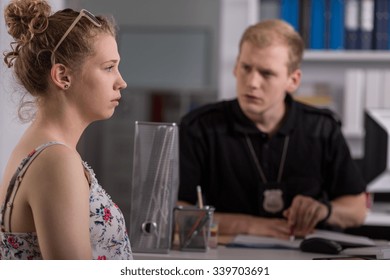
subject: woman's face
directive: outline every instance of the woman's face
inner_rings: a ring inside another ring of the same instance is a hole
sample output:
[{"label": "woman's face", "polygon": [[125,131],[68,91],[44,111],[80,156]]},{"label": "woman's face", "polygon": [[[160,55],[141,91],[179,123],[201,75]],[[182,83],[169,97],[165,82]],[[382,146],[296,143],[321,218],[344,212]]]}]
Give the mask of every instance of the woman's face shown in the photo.
[{"label": "woman's face", "polygon": [[126,82],[123,80],[118,68],[120,60],[117,44],[115,39],[112,35],[106,34],[102,34],[97,36],[94,42],[94,54],[86,59],[84,64],[81,69],[73,78],[70,89],[72,94],[71,98],[79,113],[88,123],[93,121],[110,118],[113,114],[115,109],[119,104],[121,96],[120,90],[126,88]]}]

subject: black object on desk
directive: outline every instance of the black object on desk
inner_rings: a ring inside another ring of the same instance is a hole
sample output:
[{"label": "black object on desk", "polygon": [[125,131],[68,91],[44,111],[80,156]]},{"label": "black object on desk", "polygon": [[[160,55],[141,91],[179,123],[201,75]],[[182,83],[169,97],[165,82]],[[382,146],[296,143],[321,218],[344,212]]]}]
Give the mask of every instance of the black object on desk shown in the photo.
[{"label": "black object on desk", "polygon": [[300,250],[304,252],[318,253],[331,254],[338,254],[342,251],[342,247],[338,242],[331,240],[323,238],[313,237],[314,238],[304,239],[300,244]]}]

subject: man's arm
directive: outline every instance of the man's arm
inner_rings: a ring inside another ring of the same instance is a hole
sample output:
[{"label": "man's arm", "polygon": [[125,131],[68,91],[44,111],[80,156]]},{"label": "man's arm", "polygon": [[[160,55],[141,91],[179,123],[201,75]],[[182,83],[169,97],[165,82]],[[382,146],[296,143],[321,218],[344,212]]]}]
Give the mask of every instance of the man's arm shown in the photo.
[{"label": "man's arm", "polygon": [[317,224],[325,220],[327,224],[341,228],[355,227],[361,225],[364,221],[366,214],[366,199],[365,192],[357,195],[346,195],[335,199],[330,202],[331,207],[327,207],[325,204],[310,197],[299,195],[295,197],[289,209],[284,212],[284,215],[287,219],[290,226],[300,235],[305,235],[313,231]]},{"label": "man's arm", "polygon": [[332,213],[327,222],[327,223],[341,227],[341,228],[354,227],[362,225],[365,219],[367,212],[366,201],[366,197],[365,193],[362,193],[358,195],[348,195],[340,197],[332,201]]},{"label": "man's arm", "polygon": [[230,235],[245,234],[275,237],[284,239],[288,239],[290,235],[290,227],[285,219],[257,217],[245,214],[221,213],[216,212],[214,215],[214,219],[218,224],[219,234],[224,235]]}]

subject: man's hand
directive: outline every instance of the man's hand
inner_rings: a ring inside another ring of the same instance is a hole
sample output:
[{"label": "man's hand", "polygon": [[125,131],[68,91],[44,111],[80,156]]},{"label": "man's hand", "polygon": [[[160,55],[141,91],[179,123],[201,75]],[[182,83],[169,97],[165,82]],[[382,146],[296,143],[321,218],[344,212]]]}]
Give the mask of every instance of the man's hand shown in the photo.
[{"label": "man's hand", "polygon": [[289,225],[285,219],[271,218],[262,218],[252,217],[253,221],[250,226],[248,234],[253,235],[257,235],[274,237],[284,239],[289,239],[291,233],[291,229]]},{"label": "man's hand", "polygon": [[312,232],[317,224],[324,219],[328,214],[328,207],[324,204],[310,197],[305,196],[301,195],[297,195],[293,200],[291,205],[288,209],[284,211],[283,215],[287,218],[288,224],[293,230],[294,235],[300,236],[304,236]]}]

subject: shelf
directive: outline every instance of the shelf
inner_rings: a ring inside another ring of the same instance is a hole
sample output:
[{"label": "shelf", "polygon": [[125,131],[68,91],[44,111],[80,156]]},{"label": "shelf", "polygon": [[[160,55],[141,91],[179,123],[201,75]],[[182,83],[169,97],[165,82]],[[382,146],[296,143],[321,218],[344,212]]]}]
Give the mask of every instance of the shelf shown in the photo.
[{"label": "shelf", "polygon": [[357,50],[351,51],[317,50],[319,51],[313,50],[305,50],[304,55],[304,61],[309,62],[367,62],[390,63],[390,51],[361,50],[361,51]]}]

